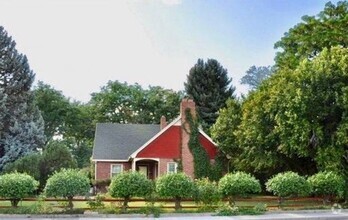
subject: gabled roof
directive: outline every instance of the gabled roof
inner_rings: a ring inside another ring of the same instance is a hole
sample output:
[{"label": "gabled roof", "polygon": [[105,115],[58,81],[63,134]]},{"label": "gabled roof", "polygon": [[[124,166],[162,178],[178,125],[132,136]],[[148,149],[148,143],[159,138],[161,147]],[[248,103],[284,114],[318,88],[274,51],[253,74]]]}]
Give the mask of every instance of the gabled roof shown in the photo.
[{"label": "gabled roof", "polygon": [[92,160],[96,160],[109,161],[122,160],[128,160],[131,154],[137,150],[142,146],[149,140],[155,136],[160,130],[160,126],[153,124],[128,124],[106,123],[98,123],[96,129]]}]

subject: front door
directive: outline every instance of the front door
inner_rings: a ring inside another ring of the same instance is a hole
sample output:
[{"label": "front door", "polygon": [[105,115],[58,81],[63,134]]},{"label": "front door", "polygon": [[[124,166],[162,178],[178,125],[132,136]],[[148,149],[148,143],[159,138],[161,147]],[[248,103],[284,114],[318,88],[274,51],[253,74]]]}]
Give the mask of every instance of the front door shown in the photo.
[{"label": "front door", "polygon": [[140,165],[138,166],[138,170],[141,174],[142,172],[148,179],[148,166],[144,166]]}]

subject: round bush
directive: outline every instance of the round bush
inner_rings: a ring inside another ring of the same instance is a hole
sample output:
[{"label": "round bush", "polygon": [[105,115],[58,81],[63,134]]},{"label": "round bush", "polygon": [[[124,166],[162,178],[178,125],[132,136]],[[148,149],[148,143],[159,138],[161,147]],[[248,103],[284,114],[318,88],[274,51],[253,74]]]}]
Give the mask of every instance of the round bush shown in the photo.
[{"label": "round bush", "polygon": [[149,195],[153,190],[153,186],[152,181],[147,179],[145,175],[138,172],[129,171],[121,173],[113,178],[109,187],[109,194],[113,197],[124,198],[124,202],[123,209],[126,210],[128,203],[129,199],[134,196],[139,197],[143,197]]},{"label": "round bush", "polygon": [[174,198],[175,200],[175,209],[177,210],[181,208],[181,199],[184,198],[188,198],[193,196],[194,188],[194,184],[192,180],[188,176],[183,173],[171,173],[173,174],[169,174],[159,177],[156,182],[156,191],[158,192],[159,196],[164,197]]},{"label": "round bush", "polygon": [[206,206],[211,206],[216,204],[220,201],[221,197],[216,182],[212,182],[207,178],[202,178],[204,179],[199,179],[195,181],[195,186],[196,190],[195,197],[196,202],[201,203],[202,203]]},{"label": "round bush", "polygon": [[308,181],[312,189],[312,192],[316,195],[325,197],[324,198],[324,203],[331,197],[343,197],[345,188],[345,182],[343,177],[336,173],[327,171],[325,172],[320,172],[308,178]]},{"label": "round bush", "polygon": [[242,172],[238,172],[234,173],[230,173],[221,178],[218,185],[219,189],[219,190],[224,197],[228,197],[230,202],[230,205],[234,205],[234,198],[237,196],[244,196],[261,192],[261,186],[259,182],[256,178],[249,174]]},{"label": "round bush", "polygon": [[51,197],[63,197],[69,199],[69,206],[71,210],[73,206],[72,200],[74,196],[81,195],[85,195],[89,192],[90,186],[88,178],[77,170],[75,169],[62,169],[62,170],[53,174],[47,181],[44,191],[45,195]]},{"label": "round bush", "polygon": [[276,175],[267,181],[266,186],[266,190],[281,198],[283,197],[294,196],[304,196],[309,194],[311,190],[309,184],[304,177],[301,176],[296,173],[289,171],[290,172],[280,173]]},{"label": "round bush", "polygon": [[39,184],[34,178],[27,174],[25,174],[14,172],[16,173],[5,174],[0,176],[0,197],[6,198],[7,199],[11,201],[11,205],[15,207],[17,206],[18,202],[22,199],[31,195],[32,195],[37,188]]}]

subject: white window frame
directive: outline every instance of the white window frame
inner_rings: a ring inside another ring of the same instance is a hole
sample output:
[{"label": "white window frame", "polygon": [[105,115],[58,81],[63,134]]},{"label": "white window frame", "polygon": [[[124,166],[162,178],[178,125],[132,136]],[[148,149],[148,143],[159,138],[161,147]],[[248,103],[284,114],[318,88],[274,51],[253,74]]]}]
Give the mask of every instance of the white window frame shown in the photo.
[{"label": "white window frame", "polygon": [[[110,167],[110,178],[112,178],[117,175],[123,172],[123,167],[124,169],[123,164],[111,164]],[[120,173],[113,173],[113,167],[115,166],[120,166],[121,167],[120,171],[121,169]]]},{"label": "white window frame", "polygon": [[[167,165],[167,171],[168,175],[170,173],[177,173],[177,169],[178,165],[176,162],[168,162]],[[174,172],[170,171],[170,165],[171,165],[174,164]]]}]

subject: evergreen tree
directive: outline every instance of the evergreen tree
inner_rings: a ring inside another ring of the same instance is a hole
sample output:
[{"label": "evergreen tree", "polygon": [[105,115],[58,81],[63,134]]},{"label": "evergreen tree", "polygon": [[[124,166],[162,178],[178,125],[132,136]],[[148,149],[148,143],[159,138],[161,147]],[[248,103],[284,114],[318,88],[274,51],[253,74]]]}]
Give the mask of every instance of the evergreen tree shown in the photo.
[{"label": "evergreen tree", "polygon": [[195,102],[197,107],[197,111],[203,127],[206,132],[212,124],[214,124],[218,116],[218,110],[226,106],[226,102],[228,98],[232,98],[235,88],[230,85],[232,79],[227,77],[227,70],[223,68],[217,60],[213,59],[208,59],[206,63],[202,59],[198,59],[198,62],[191,68],[187,77],[187,82],[184,84],[187,95],[191,97]]},{"label": "evergreen tree", "polygon": [[45,138],[44,133],[44,122],[38,109],[35,105],[32,93],[31,94],[30,88],[34,79],[34,74],[30,68],[26,56],[18,53],[15,47],[15,42],[8,35],[4,28],[0,26],[0,111],[0,125],[0,170],[2,170],[4,165],[32,152],[38,148],[42,147]]}]

